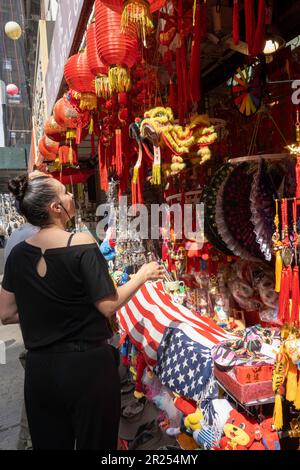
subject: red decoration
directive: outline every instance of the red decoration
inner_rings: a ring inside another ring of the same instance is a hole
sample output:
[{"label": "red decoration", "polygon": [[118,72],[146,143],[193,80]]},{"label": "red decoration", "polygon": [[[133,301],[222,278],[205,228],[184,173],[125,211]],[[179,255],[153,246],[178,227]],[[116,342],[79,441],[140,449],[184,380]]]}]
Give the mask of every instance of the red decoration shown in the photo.
[{"label": "red decoration", "polygon": [[94,75],[92,73],[90,69],[86,52],[80,52],[74,55],[69,58],[65,65],[64,69],[64,73],[65,79],[69,87],[74,90],[81,93],[89,92],[91,93],[95,93]]},{"label": "red decoration", "polygon": [[65,129],[74,129],[86,127],[89,123],[89,113],[85,112],[79,113],[69,102],[65,96],[57,101],[54,107],[54,118],[57,123]]},{"label": "red decoration", "polygon": [[201,36],[200,21],[201,15],[200,6],[198,3],[196,7],[195,17],[195,21],[194,38],[192,47],[191,60],[189,74],[189,82],[191,93],[192,102],[197,103],[200,101],[201,93],[200,87],[201,67]]},{"label": "red decoration", "polygon": [[263,52],[264,47],[265,43],[266,25],[266,5],[265,0],[259,0],[258,11],[258,18],[256,26],[255,23],[255,16],[254,5],[253,0],[245,0],[244,5],[245,11],[246,33],[246,41],[248,45],[249,54],[252,56],[255,56]]},{"label": "red decoration", "polygon": [[[102,3],[113,10],[118,12],[122,12],[123,6],[123,0],[102,0]],[[159,9],[163,7],[166,2],[166,0],[146,0],[146,3],[148,3],[150,7],[150,10],[152,13],[159,10]]]},{"label": "red decoration", "polygon": [[77,170],[73,168],[65,168],[64,168],[61,173],[60,171],[50,173],[54,178],[58,180],[63,184],[74,184],[85,183],[91,176],[95,174],[95,170]]},{"label": "red decoration", "polygon": [[66,129],[58,124],[55,120],[54,116],[50,116],[46,121],[44,125],[44,132],[47,137],[52,140],[56,142],[60,142],[64,140],[66,136]]},{"label": "red decoration", "polygon": [[[52,148],[47,146],[46,143],[46,136],[44,135],[40,140],[38,146],[38,150],[45,160],[50,161],[55,161],[57,153],[56,150],[58,150],[58,148]],[[52,140],[53,144],[56,144],[53,142]]]},{"label": "red decoration", "polygon": [[130,86],[130,74],[128,70],[134,65],[138,57],[138,44],[136,31],[135,27],[131,26],[126,34],[121,33],[121,14],[109,8],[100,0],[96,0],[95,6],[96,28],[96,36],[98,53],[102,62],[110,67],[109,74],[109,80],[112,91],[120,92],[129,90]]},{"label": "red decoration", "polygon": [[233,41],[236,46],[239,42],[239,0],[234,0],[233,13]]},{"label": "red decoration", "polygon": [[76,146],[75,149],[71,144],[70,146],[64,145],[59,148],[59,160],[60,164],[66,164],[77,165],[78,163],[78,158]]},{"label": "red decoration", "polygon": [[18,94],[19,92],[19,91],[18,87],[14,84],[8,84],[6,88],[6,91],[8,95],[13,96]]},{"label": "red decoration", "polygon": [[107,74],[108,72],[108,66],[103,64],[99,56],[97,48],[96,31],[96,27],[95,22],[92,22],[87,30],[86,39],[87,48],[86,50],[88,63],[91,73],[96,77],[95,82],[95,87],[97,95],[106,98],[110,96],[111,92],[109,85]]}]

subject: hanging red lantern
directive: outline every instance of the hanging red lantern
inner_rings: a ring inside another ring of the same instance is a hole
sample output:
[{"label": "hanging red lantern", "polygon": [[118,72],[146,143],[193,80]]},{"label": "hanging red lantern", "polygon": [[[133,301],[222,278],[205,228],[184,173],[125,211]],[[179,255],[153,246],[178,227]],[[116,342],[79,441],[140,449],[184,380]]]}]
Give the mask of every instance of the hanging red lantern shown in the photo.
[{"label": "hanging red lantern", "polygon": [[54,118],[57,123],[58,124],[65,129],[77,129],[78,127],[85,128],[89,123],[89,114],[87,111],[83,112],[78,112],[70,103],[65,96],[58,100],[54,107]]},{"label": "hanging red lantern", "polygon": [[18,87],[14,84],[8,84],[6,87],[6,91],[8,95],[13,96],[17,95],[19,92],[19,91]]},{"label": "hanging red lantern", "polygon": [[167,0],[101,0],[106,6],[115,11],[122,14],[121,19],[121,31],[125,33],[130,33],[130,27],[134,25],[137,29],[138,34],[142,39],[145,46],[146,46],[146,37],[153,28],[152,16],[151,14],[163,7]]},{"label": "hanging red lantern", "polygon": [[97,108],[97,97],[95,93],[95,80],[94,76],[90,70],[88,62],[87,55],[86,51],[82,51],[70,57],[66,63],[64,69],[64,76],[67,83],[69,87],[78,93],[78,99],[80,99],[80,110],[93,110]]},{"label": "hanging red lantern", "polygon": [[107,74],[108,72],[108,66],[103,64],[99,56],[97,48],[96,33],[96,27],[95,22],[92,22],[87,30],[86,37],[86,41],[87,47],[86,51],[88,64],[91,72],[95,78],[95,89],[97,95],[106,99],[111,96],[111,91]]},{"label": "hanging red lantern", "polygon": [[[44,134],[40,140],[38,146],[39,153],[42,155],[44,160],[49,161],[55,161],[57,153],[55,148],[47,147],[46,142],[46,137]],[[52,140],[53,144],[56,144],[53,142]]]},{"label": "hanging red lantern", "polygon": [[101,60],[104,64],[110,67],[108,75],[111,88],[113,92],[121,92],[128,91],[131,85],[129,69],[136,63],[138,56],[138,49],[137,32],[135,27],[131,25],[126,34],[122,33],[120,29],[121,19],[121,13],[113,10],[108,7],[100,0],[96,0],[95,6],[96,28],[97,49]]},{"label": "hanging red lantern", "polygon": [[66,136],[66,129],[58,124],[55,120],[54,116],[52,114],[46,121],[44,125],[44,132],[47,137],[52,140],[56,142],[60,142],[64,140]]}]

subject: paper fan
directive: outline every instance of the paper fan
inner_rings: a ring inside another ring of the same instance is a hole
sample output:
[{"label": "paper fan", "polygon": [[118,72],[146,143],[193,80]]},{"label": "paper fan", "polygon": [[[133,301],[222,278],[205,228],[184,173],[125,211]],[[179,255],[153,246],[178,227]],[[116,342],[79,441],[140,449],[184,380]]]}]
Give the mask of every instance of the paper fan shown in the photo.
[{"label": "paper fan", "polygon": [[260,63],[256,60],[253,64],[240,66],[236,71],[231,80],[231,91],[234,105],[242,115],[249,117],[254,115],[258,110],[260,108],[263,94],[263,88],[261,68]]},{"label": "paper fan", "polygon": [[[251,255],[256,258],[261,258],[262,256],[259,245],[256,241],[256,236],[254,230],[254,226],[251,221],[250,196],[255,172],[250,170],[250,165],[246,163],[241,164],[232,171],[228,178],[224,188],[223,199],[224,222],[226,225],[233,239]],[[230,245],[229,249],[234,249]]]},{"label": "paper fan", "polygon": [[238,256],[246,260],[253,261],[257,259],[250,255],[250,253],[242,247],[238,241],[234,238],[231,232],[228,227],[224,217],[224,209],[223,205],[224,195],[224,190],[231,173],[229,173],[227,177],[224,181],[220,187],[217,195],[216,204],[216,214],[215,218],[218,232],[224,242],[236,256]]},{"label": "paper fan", "polygon": [[267,171],[267,165],[265,161],[261,160],[258,171],[254,177],[250,198],[251,204],[250,206],[252,215],[251,220],[254,226],[254,230],[256,237],[256,241],[259,245],[262,253],[267,261],[271,261],[272,257],[272,236],[275,230],[274,224],[275,208],[274,199],[277,199],[277,193],[273,186],[271,179]]},{"label": "paper fan", "polygon": [[234,168],[229,164],[225,164],[216,172],[210,181],[209,185],[205,189],[203,193],[202,200],[204,204],[205,222],[205,232],[206,236],[210,243],[214,245],[218,250],[229,256],[232,256],[232,251],[228,249],[227,245],[223,241],[218,232],[216,223],[215,219],[216,205],[216,200],[218,191],[223,182],[226,178],[228,174]]}]

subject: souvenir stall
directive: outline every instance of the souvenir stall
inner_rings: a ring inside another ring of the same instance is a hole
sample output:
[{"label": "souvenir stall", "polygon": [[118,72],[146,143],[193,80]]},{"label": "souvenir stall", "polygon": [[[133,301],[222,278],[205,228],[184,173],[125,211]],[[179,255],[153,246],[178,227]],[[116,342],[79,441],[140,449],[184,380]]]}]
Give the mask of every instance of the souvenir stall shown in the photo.
[{"label": "souvenir stall", "polygon": [[[116,315],[112,325],[121,355],[122,407],[119,444],[121,449],[278,450],[297,446],[300,435],[300,365],[298,237],[299,226],[298,201],[300,197],[300,121],[286,88],[280,84],[286,73],[296,72],[291,51],[276,51],[277,62],[263,59],[268,27],[272,22],[272,7],[263,0],[256,2],[226,2],[224,17],[219,2],[170,0],[95,0],[93,19],[87,29],[83,49],[69,58],[65,65],[66,92],[54,105],[53,114],[45,123],[36,165],[72,188],[79,206],[79,227],[91,230],[99,240],[99,247],[107,262],[116,286],[122,286],[146,261],[157,260],[164,268],[164,279],[155,283],[146,283]],[[223,47],[222,18],[228,22],[232,47],[246,47],[245,57],[230,78],[226,75],[220,88],[209,89],[204,96],[201,75],[213,35]],[[91,176],[96,179],[97,187],[114,214],[102,239],[95,225],[83,225],[96,210],[87,199],[86,182]],[[154,204],[162,204],[167,225],[159,226],[159,237],[143,236],[135,219],[144,207],[148,216],[148,229],[154,226],[151,209]],[[180,209],[184,223],[187,207],[193,208],[189,227],[179,234],[174,206]],[[127,195],[130,210],[125,231],[121,222],[120,199]],[[88,141],[90,148],[90,158],[81,159],[80,149]],[[270,80],[278,85],[274,92]]]}]

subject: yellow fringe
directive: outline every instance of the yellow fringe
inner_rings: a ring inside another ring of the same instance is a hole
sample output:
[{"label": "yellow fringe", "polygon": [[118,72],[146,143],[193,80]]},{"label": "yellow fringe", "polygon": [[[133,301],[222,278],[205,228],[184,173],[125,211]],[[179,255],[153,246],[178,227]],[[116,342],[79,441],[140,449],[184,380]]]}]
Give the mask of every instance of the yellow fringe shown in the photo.
[{"label": "yellow fringe", "polygon": [[90,135],[93,134],[94,130],[94,121],[92,116],[91,116],[89,129],[89,133]]},{"label": "yellow fringe", "polygon": [[97,96],[93,93],[85,92],[87,93],[81,93],[80,98],[80,109],[82,110],[86,110],[91,111],[97,108]]},{"label": "yellow fringe", "polygon": [[279,393],[276,393],[275,398],[275,403],[273,416],[274,424],[275,429],[278,430],[282,429],[283,425],[283,418],[282,405],[282,401],[281,397]]},{"label": "yellow fringe", "polygon": [[128,92],[131,86],[130,72],[127,68],[119,66],[115,66],[111,67],[108,74],[109,84],[112,91],[113,92],[117,92],[119,93],[124,92]]},{"label": "yellow fringe", "polygon": [[110,98],[112,94],[112,92],[109,81],[108,77],[105,75],[100,75],[96,77],[95,82],[95,88],[97,96],[102,97],[106,99]]},{"label": "yellow fringe", "polygon": [[276,279],[275,288],[275,292],[280,293],[281,285],[282,267],[282,258],[279,250],[277,251],[276,252],[276,256],[275,273]]},{"label": "yellow fringe", "polygon": [[132,182],[135,184],[137,184],[138,176],[139,172],[139,168],[138,167],[134,167],[133,172]]},{"label": "yellow fringe", "polygon": [[156,164],[155,163],[152,167],[152,184],[156,185],[160,185],[161,183],[161,166]]},{"label": "yellow fringe", "polygon": [[294,405],[296,409],[296,410],[300,410],[300,375],[299,378],[297,388],[296,397],[294,401]]},{"label": "yellow fringe", "polygon": [[76,137],[76,129],[68,129],[66,133],[66,139],[68,140],[75,139]]},{"label": "yellow fringe", "polygon": [[150,33],[153,28],[152,16],[151,15],[149,2],[144,0],[128,0],[124,2],[122,15],[121,20],[121,29],[122,33],[131,34],[131,30],[130,26],[133,25],[137,27],[138,35],[142,38],[145,48],[146,46],[146,36]]},{"label": "yellow fringe", "polygon": [[69,150],[68,159],[71,165],[72,163],[73,165],[73,149],[71,145],[70,144]]},{"label": "yellow fringe", "polygon": [[144,397],[144,393],[136,391],[134,391],[134,396],[136,399],[140,399]]},{"label": "yellow fringe", "polygon": [[296,400],[297,392],[297,367],[290,359],[289,361],[289,368],[287,376],[286,393],[286,399],[291,402],[295,402],[293,401]]}]

